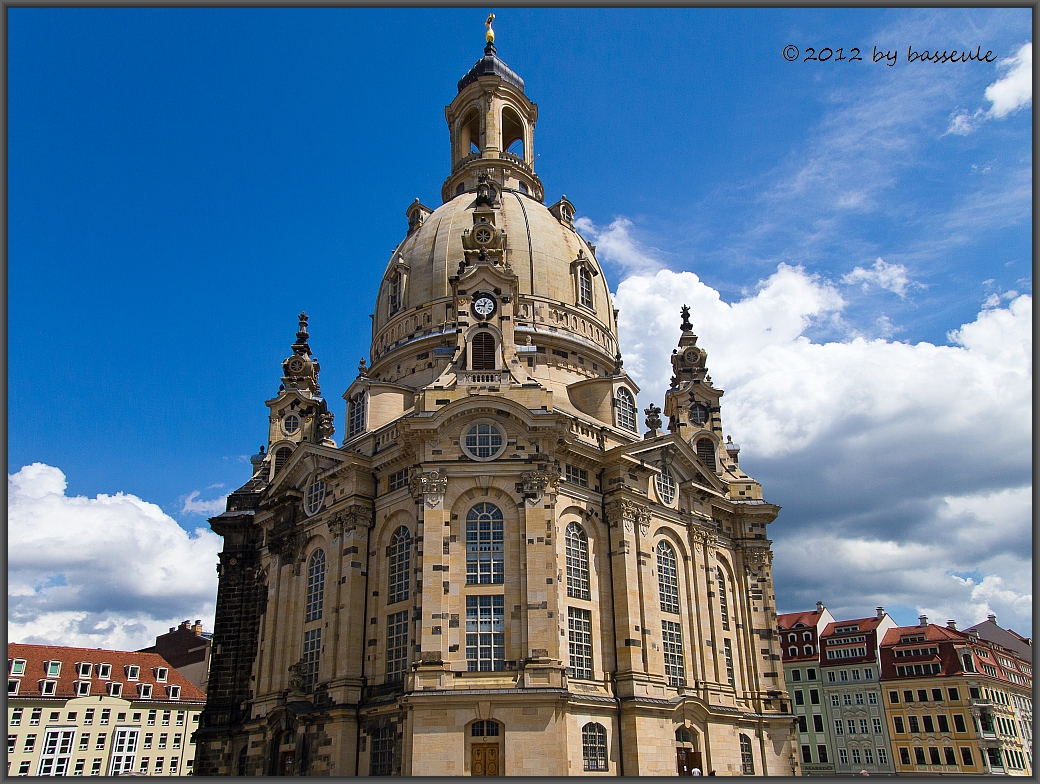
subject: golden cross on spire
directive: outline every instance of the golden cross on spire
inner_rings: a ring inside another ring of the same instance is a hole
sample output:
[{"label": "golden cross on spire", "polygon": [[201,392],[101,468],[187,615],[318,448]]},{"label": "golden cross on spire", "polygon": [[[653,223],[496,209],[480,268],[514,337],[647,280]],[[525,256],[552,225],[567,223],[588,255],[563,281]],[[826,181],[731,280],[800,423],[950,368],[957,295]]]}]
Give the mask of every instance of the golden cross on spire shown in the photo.
[{"label": "golden cross on spire", "polygon": [[486,39],[489,44],[494,44],[495,34],[492,28],[492,24],[495,18],[495,13],[490,13],[484,25],[487,27]]}]

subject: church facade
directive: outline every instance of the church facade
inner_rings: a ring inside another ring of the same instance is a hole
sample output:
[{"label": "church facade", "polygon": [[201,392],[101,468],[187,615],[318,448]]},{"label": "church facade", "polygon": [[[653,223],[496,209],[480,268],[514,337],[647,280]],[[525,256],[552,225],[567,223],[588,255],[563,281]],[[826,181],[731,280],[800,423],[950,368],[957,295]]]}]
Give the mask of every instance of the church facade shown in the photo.
[{"label": "church facade", "polygon": [[685,308],[664,408],[646,408],[647,433],[639,433],[636,383],[625,373],[619,348],[617,314],[594,248],[573,227],[574,207],[565,197],[546,207],[533,151],[537,111],[518,76],[498,58],[490,29],[484,55],[463,78],[447,111],[452,165],[436,210],[415,201],[407,210],[407,233],[390,258],[375,302],[371,356],[347,391],[343,439],[334,442],[333,416],[321,394],[304,313],[270,410],[268,444],[253,460],[253,476],[209,523],[223,538],[208,697],[197,738],[196,775],[671,775],[714,770],[720,775],[791,775],[796,768],[796,743],[777,642],[768,525],[779,511],[739,467],[737,445],[723,440],[721,390],[713,386]]}]

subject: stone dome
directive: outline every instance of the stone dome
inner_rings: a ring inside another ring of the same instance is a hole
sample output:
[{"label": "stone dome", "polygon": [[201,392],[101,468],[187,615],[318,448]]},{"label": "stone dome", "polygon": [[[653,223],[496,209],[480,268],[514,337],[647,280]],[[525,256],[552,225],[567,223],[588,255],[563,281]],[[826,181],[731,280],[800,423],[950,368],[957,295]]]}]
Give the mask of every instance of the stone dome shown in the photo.
[{"label": "stone dome", "polygon": [[[612,362],[617,352],[617,333],[609,287],[591,247],[569,222],[556,216],[543,204],[516,191],[503,191],[500,196],[501,207],[496,210],[497,226],[506,236],[504,259],[518,278],[519,303],[518,318],[526,311],[531,332],[550,331],[562,340],[581,344],[573,350],[594,351],[606,362]],[[415,309],[451,301],[450,277],[456,275],[464,257],[462,235],[473,228],[474,193],[468,192],[455,197],[425,217],[421,225],[413,229],[394,252],[379,289],[374,312],[372,356],[374,376],[396,347],[404,347],[399,338],[413,335],[413,328],[401,334],[395,327]],[[574,261],[584,259],[591,273],[593,307],[575,305]],[[439,333],[442,324],[419,324],[420,332]],[[570,318],[552,318],[548,312],[554,309]],[[395,275],[397,269],[405,270],[402,283]],[[541,321],[534,310],[544,310]],[[392,298],[399,298],[395,309]]]}]

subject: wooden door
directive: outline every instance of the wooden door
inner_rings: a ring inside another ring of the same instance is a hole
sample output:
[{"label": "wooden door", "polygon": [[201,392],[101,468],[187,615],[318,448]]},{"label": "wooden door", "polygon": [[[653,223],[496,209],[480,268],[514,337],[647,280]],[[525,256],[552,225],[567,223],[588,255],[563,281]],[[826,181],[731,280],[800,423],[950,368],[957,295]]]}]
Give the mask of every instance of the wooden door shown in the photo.
[{"label": "wooden door", "polygon": [[499,748],[498,744],[473,744],[471,758],[471,776],[497,776],[501,775],[500,771]]}]

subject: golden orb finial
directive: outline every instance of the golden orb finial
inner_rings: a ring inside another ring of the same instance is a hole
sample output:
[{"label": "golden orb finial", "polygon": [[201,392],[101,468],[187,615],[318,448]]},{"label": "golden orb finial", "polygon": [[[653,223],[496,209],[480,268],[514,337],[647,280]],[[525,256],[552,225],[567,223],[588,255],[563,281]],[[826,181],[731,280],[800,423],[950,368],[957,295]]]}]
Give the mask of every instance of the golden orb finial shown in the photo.
[{"label": "golden orb finial", "polygon": [[485,25],[487,28],[486,39],[489,44],[494,44],[495,34],[492,28],[492,24],[495,18],[495,14],[491,13],[486,20]]}]

